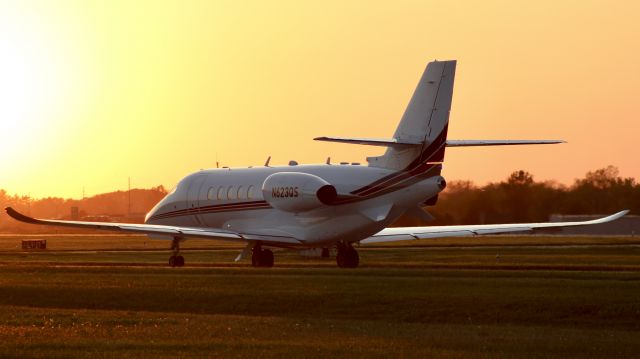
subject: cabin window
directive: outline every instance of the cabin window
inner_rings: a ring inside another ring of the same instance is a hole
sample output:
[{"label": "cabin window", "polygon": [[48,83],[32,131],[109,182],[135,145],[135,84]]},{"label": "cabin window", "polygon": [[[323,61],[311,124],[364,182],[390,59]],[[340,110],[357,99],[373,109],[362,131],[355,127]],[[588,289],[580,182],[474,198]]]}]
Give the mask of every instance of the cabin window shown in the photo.
[{"label": "cabin window", "polygon": [[254,196],[254,186],[252,185],[248,187],[247,193],[247,197],[248,199],[252,199]]},{"label": "cabin window", "polygon": [[227,195],[227,199],[232,200],[230,199],[235,199],[236,191],[235,191],[233,186],[229,186],[228,188]]},{"label": "cabin window", "polygon": [[237,198],[239,199],[243,199],[245,196],[244,188],[243,186],[239,186],[237,193]]},{"label": "cabin window", "polygon": [[218,200],[222,200],[224,198],[225,188],[221,186],[218,189],[217,194],[217,198]]},{"label": "cabin window", "polygon": [[214,200],[216,194],[215,187],[211,187],[208,192],[207,197],[208,200]]}]

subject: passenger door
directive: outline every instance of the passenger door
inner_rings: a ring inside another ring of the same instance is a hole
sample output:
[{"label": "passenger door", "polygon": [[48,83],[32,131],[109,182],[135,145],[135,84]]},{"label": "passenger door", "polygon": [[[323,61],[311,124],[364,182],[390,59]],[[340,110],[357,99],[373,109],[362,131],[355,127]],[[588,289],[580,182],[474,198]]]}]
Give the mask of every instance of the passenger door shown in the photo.
[{"label": "passenger door", "polygon": [[196,175],[191,182],[189,186],[187,198],[187,208],[193,211],[193,217],[195,225],[203,225],[203,224],[198,214],[199,210],[200,202],[199,197],[200,189],[202,186],[206,177],[203,173],[202,175]]}]

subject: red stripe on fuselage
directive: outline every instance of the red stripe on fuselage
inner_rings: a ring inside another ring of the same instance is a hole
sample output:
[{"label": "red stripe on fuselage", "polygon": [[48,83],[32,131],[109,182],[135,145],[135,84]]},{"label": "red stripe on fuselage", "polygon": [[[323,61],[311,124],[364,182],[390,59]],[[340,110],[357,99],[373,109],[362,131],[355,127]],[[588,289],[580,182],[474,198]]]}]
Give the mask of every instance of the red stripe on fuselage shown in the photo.
[{"label": "red stripe on fuselage", "polygon": [[186,215],[199,214],[204,214],[220,212],[253,209],[266,209],[271,208],[270,204],[265,201],[252,201],[250,202],[232,203],[217,205],[212,205],[200,207],[196,207],[157,214],[151,217],[150,220],[167,218]]}]

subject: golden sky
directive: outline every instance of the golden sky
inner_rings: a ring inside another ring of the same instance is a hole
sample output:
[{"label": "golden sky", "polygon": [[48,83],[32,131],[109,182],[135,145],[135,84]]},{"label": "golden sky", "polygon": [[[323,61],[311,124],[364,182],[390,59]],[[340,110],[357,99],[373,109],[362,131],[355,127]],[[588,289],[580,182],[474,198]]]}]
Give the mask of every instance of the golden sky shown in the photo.
[{"label": "golden sky", "polygon": [[456,148],[448,150],[444,174],[449,179],[471,179],[480,184],[503,179],[515,169],[529,170],[538,180],[552,179],[568,184],[588,171],[611,164],[619,167],[622,175],[640,178],[640,2],[628,1],[316,1],[0,1],[0,187],[11,193],[79,198],[84,185],[87,195],[126,188],[129,175],[134,187],[172,186],[187,173],[219,164],[227,166],[261,165],[270,154],[274,165],[294,159],[302,163],[323,163],[328,155],[335,161],[365,162],[364,158],[382,152],[376,147],[312,142],[315,136],[391,137],[426,63],[434,59],[458,59],[449,139],[565,139],[568,145],[484,148]]}]

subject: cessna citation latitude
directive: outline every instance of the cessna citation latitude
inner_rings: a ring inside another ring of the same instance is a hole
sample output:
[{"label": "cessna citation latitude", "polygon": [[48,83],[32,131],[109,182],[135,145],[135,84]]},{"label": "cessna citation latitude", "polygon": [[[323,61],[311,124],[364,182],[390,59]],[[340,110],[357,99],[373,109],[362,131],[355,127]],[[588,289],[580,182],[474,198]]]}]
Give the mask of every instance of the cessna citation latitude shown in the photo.
[{"label": "cessna citation latitude", "polygon": [[422,207],[436,203],[439,194],[447,185],[441,173],[446,147],[541,144],[552,144],[564,142],[555,140],[446,140],[453,89],[456,61],[436,61],[428,64],[392,138],[388,139],[321,137],[314,140],[386,147],[386,151],[380,156],[367,158],[368,166],[343,164],[299,165],[292,161],[289,166],[271,167],[268,162],[262,167],[209,169],[190,174],[180,181],[177,186],[148,213],[143,224],[108,223],[35,219],[6,208],[11,217],[27,223],[143,233],[152,238],[170,240],[173,253],[168,261],[171,266],[184,266],[184,259],[179,253],[180,242],[191,238],[225,240],[244,243],[247,247],[237,256],[236,261],[251,254],[254,267],[272,267],[274,262],[273,252],[268,247],[300,249],[309,248],[337,248],[337,266],[344,268],[356,268],[359,263],[359,254],[352,245],[418,239],[523,232],[529,232],[542,228],[588,225],[611,221],[626,215],[626,211],[592,221],[575,222],[405,227],[386,228],[403,214],[427,220],[433,219]]}]

